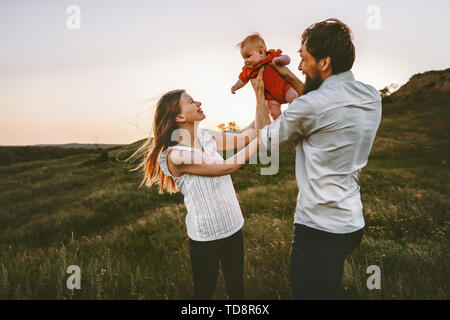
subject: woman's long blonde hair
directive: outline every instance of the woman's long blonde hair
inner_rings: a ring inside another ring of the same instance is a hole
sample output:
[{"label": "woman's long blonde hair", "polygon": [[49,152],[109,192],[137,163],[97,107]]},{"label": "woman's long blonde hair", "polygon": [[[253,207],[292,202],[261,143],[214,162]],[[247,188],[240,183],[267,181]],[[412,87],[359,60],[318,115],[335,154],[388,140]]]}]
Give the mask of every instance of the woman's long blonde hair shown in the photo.
[{"label": "woman's long blonde hair", "polygon": [[172,134],[178,127],[175,119],[181,110],[180,105],[180,100],[182,93],[186,91],[181,89],[168,92],[161,97],[157,104],[153,124],[153,138],[150,136],[143,145],[134,152],[128,159],[128,160],[144,154],[145,156],[141,163],[133,171],[143,169],[143,179],[139,187],[145,184],[149,187],[155,183],[159,183],[159,193],[162,194],[165,190],[170,193],[178,192],[178,188],[172,178],[164,174],[159,165],[159,158],[162,152],[168,147],[178,143],[172,140]]}]

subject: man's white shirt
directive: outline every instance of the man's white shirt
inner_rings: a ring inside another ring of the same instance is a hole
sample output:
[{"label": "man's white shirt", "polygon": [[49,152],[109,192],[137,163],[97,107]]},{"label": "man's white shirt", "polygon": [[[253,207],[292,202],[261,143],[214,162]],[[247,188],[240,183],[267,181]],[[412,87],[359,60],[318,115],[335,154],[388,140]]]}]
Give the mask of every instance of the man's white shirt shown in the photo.
[{"label": "man's white shirt", "polygon": [[306,226],[328,232],[342,234],[353,232],[365,227],[358,180],[362,168],[366,165],[381,119],[381,99],[377,90],[369,85],[356,81],[351,70],[327,78],[319,88],[295,99],[277,119],[262,129],[262,139],[266,149],[279,150],[274,145],[280,146],[290,142],[296,146],[296,176],[299,192],[294,219],[294,223],[302,224]]}]

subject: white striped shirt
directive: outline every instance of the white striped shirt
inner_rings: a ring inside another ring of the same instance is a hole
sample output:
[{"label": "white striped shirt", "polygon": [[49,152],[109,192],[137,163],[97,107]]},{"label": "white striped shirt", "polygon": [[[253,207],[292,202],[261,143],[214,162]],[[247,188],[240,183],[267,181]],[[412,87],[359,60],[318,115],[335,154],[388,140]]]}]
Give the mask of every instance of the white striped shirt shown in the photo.
[{"label": "white striped shirt", "polygon": [[[171,177],[177,185],[180,191],[184,196],[184,201],[187,209],[186,224],[188,236],[193,240],[200,241],[211,241],[225,238],[240,230],[244,224],[244,220],[230,175],[218,176],[202,176],[185,173],[180,177],[173,177],[167,167],[167,156],[172,149],[200,152],[199,150],[183,145],[179,144],[169,148],[161,153],[159,164],[164,174]],[[197,135],[206,154],[213,158],[224,160],[217,152],[217,146],[212,136],[205,130],[198,128]]]}]

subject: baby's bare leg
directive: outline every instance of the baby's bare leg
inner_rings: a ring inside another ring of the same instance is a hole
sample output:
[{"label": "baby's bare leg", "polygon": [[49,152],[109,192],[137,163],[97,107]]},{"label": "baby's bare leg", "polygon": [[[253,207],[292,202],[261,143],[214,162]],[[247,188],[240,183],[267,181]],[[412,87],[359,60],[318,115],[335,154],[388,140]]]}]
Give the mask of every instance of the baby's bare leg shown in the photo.
[{"label": "baby's bare leg", "polygon": [[273,121],[281,115],[281,105],[275,100],[266,100],[267,106],[270,114],[272,118]]},{"label": "baby's bare leg", "polygon": [[290,103],[295,99],[299,96],[298,95],[296,91],[292,88],[293,87],[289,88],[285,95],[285,98],[288,103]]}]

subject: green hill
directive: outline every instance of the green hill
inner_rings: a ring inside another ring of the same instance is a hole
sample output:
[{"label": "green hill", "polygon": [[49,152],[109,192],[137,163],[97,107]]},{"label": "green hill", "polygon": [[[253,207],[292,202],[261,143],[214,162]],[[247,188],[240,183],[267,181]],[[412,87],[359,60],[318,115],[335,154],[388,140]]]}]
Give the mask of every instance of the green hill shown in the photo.
[{"label": "green hill", "polygon": [[[137,188],[141,180],[139,173],[129,171],[133,166],[117,161],[130,155],[144,140],[121,148],[108,151],[102,155],[98,152],[72,153],[62,157],[60,151],[47,151],[46,158],[38,156],[40,150],[28,149],[27,155],[36,154],[36,160],[16,160],[0,166],[0,298],[23,299],[192,299],[192,282],[187,239],[184,221],[185,210],[182,195],[158,195],[156,188]],[[430,86],[426,89],[404,95],[393,94],[385,99],[383,106],[383,118],[367,167],[361,172],[360,183],[366,223],[366,232],[360,247],[348,260],[345,266],[342,293],[343,299],[449,299],[450,285],[448,277],[449,271],[449,150],[450,92]],[[293,227],[293,214],[298,193],[294,173],[294,149],[288,146],[282,152],[279,174],[272,176],[260,176],[260,165],[246,165],[232,176],[246,222],[244,228],[246,254],[245,269],[245,290],[248,299],[289,299],[288,263]],[[382,290],[368,291],[366,268],[371,265],[379,265],[383,271]],[[66,268],[70,265],[80,265],[82,275],[81,290],[70,291],[66,287]],[[215,298],[224,299],[225,291],[223,281],[220,275]]]},{"label": "green hill", "polygon": [[40,147],[34,146],[0,146],[0,166],[10,165],[25,162],[40,160],[60,159],[75,155],[91,153],[98,153],[98,150],[92,149],[79,148],[75,149],[69,149],[61,147],[56,147],[44,146]]}]

